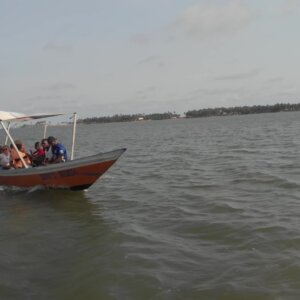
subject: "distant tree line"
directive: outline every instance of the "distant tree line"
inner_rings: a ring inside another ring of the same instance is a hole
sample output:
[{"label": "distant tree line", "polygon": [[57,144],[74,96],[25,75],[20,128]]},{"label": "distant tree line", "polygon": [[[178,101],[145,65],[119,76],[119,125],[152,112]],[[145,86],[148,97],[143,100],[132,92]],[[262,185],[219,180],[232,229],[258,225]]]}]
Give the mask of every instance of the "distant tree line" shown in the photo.
[{"label": "distant tree line", "polygon": [[[208,108],[196,110],[187,111],[185,114],[186,118],[208,117],[215,116],[243,115],[249,114],[268,113],[272,113],[284,111],[300,111],[300,103],[296,104],[284,103],[278,103],[274,105],[264,105],[244,106],[228,107]],[[141,114],[117,114],[112,116],[92,117],[87,118],[78,120],[78,123],[88,124],[97,123],[127,122],[133,121],[152,120],[163,120],[177,118],[181,116],[174,112],[167,112],[165,113]]]},{"label": "distant tree line", "polygon": [[177,118],[181,115],[175,113],[167,112],[165,113],[141,114],[129,114],[125,115],[121,114],[117,114],[112,116],[96,117],[92,117],[78,120],[78,123],[88,124],[97,123],[102,123],[123,122],[135,121],[150,120],[163,120],[175,118]]},{"label": "distant tree line", "polygon": [[209,108],[189,111],[185,113],[186,117],[188,118],[207,117],[216,116],[239,115],[251,114],[266,113],[272,113],[284,111],[300,111],[300,103],[296,104],[289,104],[279,103],[274,105],[263,105],[265,106],[260,105],[250,106],[232,107],[224,108],[226,107],[213,108]]}]

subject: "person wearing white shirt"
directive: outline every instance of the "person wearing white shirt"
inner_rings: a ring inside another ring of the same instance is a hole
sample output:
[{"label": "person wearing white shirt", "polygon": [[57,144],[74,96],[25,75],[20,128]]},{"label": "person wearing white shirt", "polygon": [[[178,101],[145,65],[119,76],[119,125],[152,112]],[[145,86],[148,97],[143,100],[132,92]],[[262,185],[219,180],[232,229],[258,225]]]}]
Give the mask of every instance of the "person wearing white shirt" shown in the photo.
[{"label": "person wearing white shirt", "polygon": [[2,149],[2,153],[0,153],[0,164],[3,170],[4,169],[10,169],[11,167],[11,158],[10,151],[9,147],[5,145]]}]

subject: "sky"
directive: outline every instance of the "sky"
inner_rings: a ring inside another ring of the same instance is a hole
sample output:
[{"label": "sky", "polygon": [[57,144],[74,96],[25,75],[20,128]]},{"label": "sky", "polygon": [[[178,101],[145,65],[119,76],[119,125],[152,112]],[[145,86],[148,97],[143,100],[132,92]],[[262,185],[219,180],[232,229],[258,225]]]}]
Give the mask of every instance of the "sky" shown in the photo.
[{"label": "sky", "polygon": [[120,0],[0,0],[0,110],[27,113],[78,112],[80,117],[89,117],[122,114],[175,112],[181,114],[189,110],[216,107],[263,105],[279,103],[300,103],[300,97],[300,0]]}]

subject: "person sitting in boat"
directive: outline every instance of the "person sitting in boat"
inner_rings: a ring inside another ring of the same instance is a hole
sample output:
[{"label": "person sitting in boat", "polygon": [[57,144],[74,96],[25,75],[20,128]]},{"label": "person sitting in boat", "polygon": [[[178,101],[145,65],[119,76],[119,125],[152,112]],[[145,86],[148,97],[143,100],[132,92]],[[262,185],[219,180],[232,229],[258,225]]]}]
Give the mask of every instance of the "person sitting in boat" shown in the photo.
[{"label": "person sitting in boat", "polygon": [[62,143],[59,143],[57,139],[55,137],[51,136],[49,136],[47,140],[52,149],[52,153],[53,155],[49,162],[50,163],[55,163],[66,162],[67,160],[67,151],[65,147]]},{"label": "person sitting in boat", "polygon": [[11,168],[12,167],[11,160],[11,156],[9,147],[6,145],[5,144],[2,148],[1,146],[0,161],[1,168],[6,170]]},{"label": "person sitting in boat", "polygon": [[45,159],[45,151],[42,146],[40,142],[36,142],[34,146],[35,150],[31,155],[32,165],[34,166],[38,166],[42,165],[42,164]]},{"label": "person sitting in boat", "polygon": [[52,153],[52,149],[48,142],[49,141],[45,138],[41,140],[41,144],[43,149],[45,153],[44,159],[42,163],[44,165],[48,164],[50,160],[51,160],[53,155]]},{"label": "person sitting in boat", "polygon": [[20,157],[21,156],[25,162],[27,166],[31,165],[31,161],[29,157],[30,156],[27,152],[25,147],[20,140],[14,140],[15,144],[18,150],[17,152],[15,148],[14,148],[12,144],[11,145],[11,157],[14,168],[24,168],[24,165]]}]

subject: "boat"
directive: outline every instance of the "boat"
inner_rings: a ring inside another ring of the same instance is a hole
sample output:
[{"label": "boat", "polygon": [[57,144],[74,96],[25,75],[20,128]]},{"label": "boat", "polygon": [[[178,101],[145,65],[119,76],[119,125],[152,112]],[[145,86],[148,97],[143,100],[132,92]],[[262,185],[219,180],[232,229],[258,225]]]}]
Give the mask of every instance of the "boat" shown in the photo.
[{"label": "boat", "polygon": [[[0,169],[0,186],[23,188],[30,188],[39,187],[53,189],[67,189],[76,191],[81,190],[86,190],[100,178],[118,159],[127,149],[123,148],[111,151],[77,159],[73,159],[74,143],[75,139],[76,117],[77,116],[74,112],[73,138],[71,159],[63,163],[51,164],[43,166],[33,167],[27,166],[21,156],[19,156],[25,167],[18,169],[12,169],[6,170]],[[23,121],[32,120],[61,115],[62,114],[42,114],[28,115],[17,113],[0,111],[0,123],[10,141],[17,151],[17,148],[10,134],[9,129],[10,122],[17,121]]]}]

